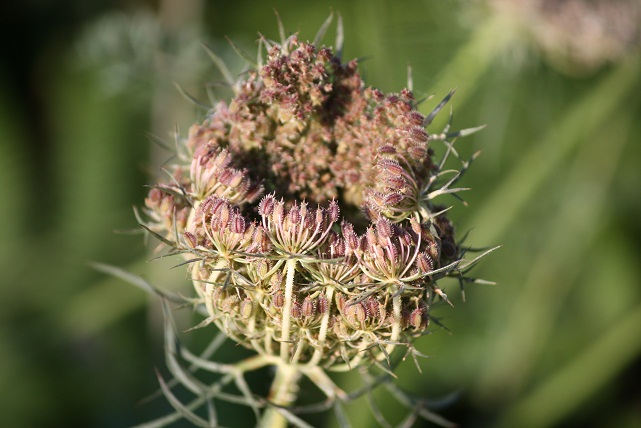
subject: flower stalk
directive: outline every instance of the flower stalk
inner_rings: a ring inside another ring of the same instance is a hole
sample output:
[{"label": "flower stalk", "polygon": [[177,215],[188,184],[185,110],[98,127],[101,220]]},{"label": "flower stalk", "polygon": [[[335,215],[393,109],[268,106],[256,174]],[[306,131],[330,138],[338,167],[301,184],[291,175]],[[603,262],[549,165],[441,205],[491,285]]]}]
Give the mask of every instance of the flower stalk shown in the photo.
[{"label": "flower stalk", "polygon": [[[286,360],[289,358],[290,337],[290,329],[292,309],[293,291],[294,293],[294,277],[297,260],[295,259],[289,259],[286,263],[285,273],[286,271],[285,294],[285,304],[283,308],[282,329],[280,352],[281,359]],[[291,360],[292,365],[297,363],[296,359]]]},{"label": "flower stalk", "polygon": [[276,367],[276,373],[271,388],[268,399],[273,406],[268,407],[259,424],[260,427],[269,428],[273,427],[278,428],[287,426],[287,419],[279,412],[279,408],[285,408],[292,405],[296,401],[298,394],[298,380],[302,373],[297,369],[296,365],[288,364],[278,364]]}]

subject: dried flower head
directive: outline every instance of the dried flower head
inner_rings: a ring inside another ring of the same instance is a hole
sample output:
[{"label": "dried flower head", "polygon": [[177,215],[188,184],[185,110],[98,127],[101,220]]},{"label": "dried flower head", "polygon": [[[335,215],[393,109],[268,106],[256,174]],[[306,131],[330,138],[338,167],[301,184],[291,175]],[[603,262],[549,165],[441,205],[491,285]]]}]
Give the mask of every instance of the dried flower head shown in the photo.
[{"label": "dried flower head", "polygon": [[[234,97],[213,107],[202,122],[193,126],[182,146],[189,155],[184,162],[174,166],[172,179],[153,187],[146,202],[147,222],[145,227],[188,259],[188,269],[199,299],[209,314],[206,324],[213,323],[235,341],[256,351],[267,364],[290,368],[311,378],[329,395],[335,395],[318,370],[342,370],[389,361],[390,355],[399,346],[412,349],[413,339],[424,334],[431,321],[430,307],[447,298],[436,282],[446,275],[464,278],[463,253],[444,208],[433,199],[465,189],[452,187],[470,163],[463,161],[461,171],[444,170],[444,158],[436,162],[431,145],[436,141],[445,142],[446,155],[458,156],[453,147],[453,140],[474,130],[433,134],[425,129],[452,94],[448,95],[427,117],[420,113],[414,96],[409,88],[389,95],[366,85],[359,74],[357,60],[345,62],[330,48],[302,41],[295,34],[277,43],[261,39],[261,45],[267,47],[267,57],[232,83]],[[286,394],[275,385],[270,398],[277,404],[290,404]]]}]

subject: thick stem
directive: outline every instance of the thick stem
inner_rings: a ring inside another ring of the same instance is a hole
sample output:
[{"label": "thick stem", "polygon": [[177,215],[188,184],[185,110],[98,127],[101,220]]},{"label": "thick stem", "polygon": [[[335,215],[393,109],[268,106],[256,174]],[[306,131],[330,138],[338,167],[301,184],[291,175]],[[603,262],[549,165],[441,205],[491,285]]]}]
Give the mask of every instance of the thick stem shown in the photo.
[{"label": "thick stem", "polygon": [[292,405],[297,400],[298,390],[298,381],[300,378],[300,372],[296,366],[281,362],[276,367],[276,374],[270,390],[269,399],[270,402],[276,406],[269,406],[266,410],[259,422],[258,426],[262,428],[287,428],[287,420],[282,414],[278,412],[277,407],[284,407]]},{"label": "thick stem", "polygon": [[287,425],[287,420],[282,414],[278,412],[277,407],[288,406],[292,404],[296,401],[298,390],[298,381],[300,377],[300,373],[296,365],[290,364],[289,350],[291,346],[290,339],[291,311],[294,295],[294,279],[297,260],[289,259],[286,264],[285,302],[282,311],[282,315],[280,355],[281,360],[276,366],[276,374],[270,390],[269,401],[275,405],[267,408],[259,424],[261,428],[285,428]]}]

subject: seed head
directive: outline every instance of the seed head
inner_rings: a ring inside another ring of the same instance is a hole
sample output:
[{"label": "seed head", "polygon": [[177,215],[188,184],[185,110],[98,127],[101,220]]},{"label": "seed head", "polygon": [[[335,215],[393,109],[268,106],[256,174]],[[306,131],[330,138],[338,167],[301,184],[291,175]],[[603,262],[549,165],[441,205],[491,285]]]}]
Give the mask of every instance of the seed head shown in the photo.
[{"label": "seed head", "polygon": [[276,356],[293,364],[314,363],[338,370],[386,359],[396,346],[420,336],[429,325],[429,306],[434,298],[435,280],[454,271],[461,258],[452,223],[430,199],[441,180],[440,162],[433,162],[432,135],[424,129],[425,116],[419,112],[412,92],[406,89],[390,95],[364,85],[356,61],[342,62],[330,48],[301,41],[294,35],[281,44],[271,43],[262,66],[240,75],[232,100],[216,104],[201,123],[193,125],[184,144],[192,160],[173,167],[172,181],[153,186],[145,202],[149,228],[188,255],[191,280],[212,321],[233,339],[263,355]]}]

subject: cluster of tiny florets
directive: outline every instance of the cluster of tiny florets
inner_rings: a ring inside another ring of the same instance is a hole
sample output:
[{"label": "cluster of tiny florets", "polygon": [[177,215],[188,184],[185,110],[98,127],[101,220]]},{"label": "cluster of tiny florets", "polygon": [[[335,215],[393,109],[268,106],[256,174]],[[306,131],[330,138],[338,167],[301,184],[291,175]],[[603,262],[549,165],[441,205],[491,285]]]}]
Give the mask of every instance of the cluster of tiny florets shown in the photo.
[{"label": "cluster of tiny florets", "polygon": [[444,297],[435,280],[460,258],[451,223],[428,196],[435,185],[436,165],[432,162],[431,135],[425,130],[426,118],[416,110],[416,100],[408,89],[392,95],[364,86],[355,60],[344,64],[326,47],[318,48],[293,36],[281,45],[272,43],[263,66],[243,74],[235,86],[235,95],[229,103],[219,102],[201,123],[193,126],[184,145],[190,161],[173,167],[173,179],[153,187],[146,201],[147,228],[187,256],[191,279],[212,321],[234,340],[263,354],[278,356],[290,362],[318,364],[339,369],[385,358],[398,344],[409,344],[413,338],[424,333],[430,321],[429,310],[436,297]]}]

